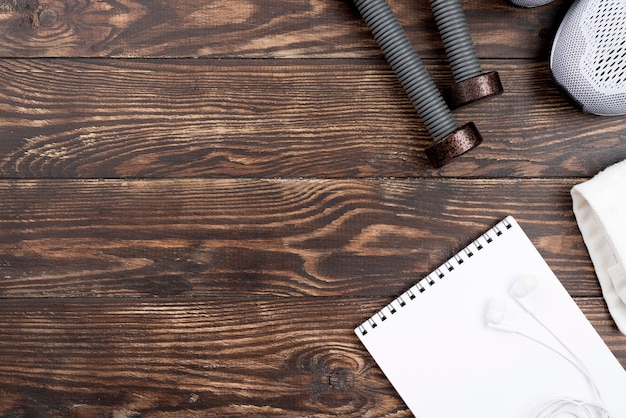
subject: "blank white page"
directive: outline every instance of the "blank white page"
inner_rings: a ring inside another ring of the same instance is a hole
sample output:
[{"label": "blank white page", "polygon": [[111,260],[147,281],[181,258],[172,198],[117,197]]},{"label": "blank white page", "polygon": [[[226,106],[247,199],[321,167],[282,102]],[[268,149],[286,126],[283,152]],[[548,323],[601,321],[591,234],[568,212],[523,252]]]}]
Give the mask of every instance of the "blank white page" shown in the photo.
[{"label": "blank white page", "polygon": [[514,282],[529,274],[537,276],[539,286],[524,299],[536,315],[584,362],[601,394],[601,400],[613,418],[626,418],[626,372],[608,348],[514,219],[507,217],[471,244],[357,328],[355,332],[415,416],[419,418],[528,418],[537,405],[549,399],[564,397],[595,401],[594,393],[584,375],[574,366],[548,349],[519,335],[496,330],[487,326],[486,313],[490,298],[499,297],[506,299],[507,307],[504,323],[546,343],[568,356],[567,351],[508,295]]}]

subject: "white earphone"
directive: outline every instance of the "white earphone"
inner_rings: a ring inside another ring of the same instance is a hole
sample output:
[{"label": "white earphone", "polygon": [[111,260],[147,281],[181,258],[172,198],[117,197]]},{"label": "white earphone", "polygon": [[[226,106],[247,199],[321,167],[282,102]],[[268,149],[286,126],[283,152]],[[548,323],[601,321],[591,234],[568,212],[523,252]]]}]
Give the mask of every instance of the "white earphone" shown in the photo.
[{"label": "white earphone", "polygon": [[489,302],[486,317],[488,326],[495,329],[506,332],[517,333],[518,330],[504,324],[503,325],[507,309],[507,301],[503,298],[492,298]]},{"label": "white earphone", "polygon": [[551,351],[565,360],[578,370],[585,378],[593,391],[596,401],[592,402],[565,398],[558,398],[550,400],[536,408],[533,417],[538,418],[550,418],[564,415],[579,418],[610,418],[606,409],[600,402],[601,397],[590,373],[582,360],[542,321],[536,316],[525,298],[536,290],[539,283],[536,276],[528,275],[516,281],[509,290],[510,297],[542,327],[547,331],[562,348],[566,350],[568,355],[535,337],[520,330],[505,322],[507,307],[507,300],[500,297],[491,299],[488,304],[486,314],[487,326],[496,330],[516,334],[532,341]]},{"label": "white earphone", "polygon": [[511,288],[509,292],[510,294],[526,311],[530,313],[530,307],[524,303],[523,304],[523,299],[536,290],[538,286],[538,281],[536,275],[527,275],[522,278],[516,281]]}]

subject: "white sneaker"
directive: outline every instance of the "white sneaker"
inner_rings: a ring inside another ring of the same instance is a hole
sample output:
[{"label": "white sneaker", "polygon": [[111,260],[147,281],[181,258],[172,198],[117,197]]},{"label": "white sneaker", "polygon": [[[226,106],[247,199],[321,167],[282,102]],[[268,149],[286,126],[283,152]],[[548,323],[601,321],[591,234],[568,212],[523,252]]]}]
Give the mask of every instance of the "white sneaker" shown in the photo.
[{"label": "white sneaker", "polygon": [[509,0],[510,3],[514,5],[519,7],[530,8],[541,6],[549,3],[553,1],[554,0]]},{"label": "white sneaker", "polygon": [[576,0],[565,16],[557,32],[550,57],[550,68],[555,81],[565,94],[585,112],[600,115],[626,115],[626,0]]}]

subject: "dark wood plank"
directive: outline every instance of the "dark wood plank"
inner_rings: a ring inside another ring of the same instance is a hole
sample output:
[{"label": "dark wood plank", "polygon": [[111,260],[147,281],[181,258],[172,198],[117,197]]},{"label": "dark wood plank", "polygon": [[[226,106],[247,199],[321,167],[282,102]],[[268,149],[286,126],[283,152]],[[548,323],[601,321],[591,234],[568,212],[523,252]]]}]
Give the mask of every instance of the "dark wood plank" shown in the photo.
[{"label": "dark wood plank", "polygon": [[[412,416],[351,330],[505,215],[513,214],[619,360],[626,367],[626,337],[619,333],[608,313],[594,271],[571,210],[570,188],[626,156],[626,118],[602,118],[578,113],[557,93],[548,71],[547,58],[554,31],[572,0],[559,0],[535,10],[516,9],[503,0],[462,0],[483,70],[499,70],[507,92],[501,97],[455,112],[459,124],[474,120],[486,139],[479,149],[441,170],[431,169],[422,152],[431,141],[355,7],[350,0],[197,1],[129,0],[0,0],[0,207],[0,415],[8,417],[126,417],[283,416],[408,417]],[[389,0],[439,87],[450,85],[451,76],[427,1]]]},{"label": "dark wood plank", "polygon": [[124,296],[141,297],[206,296],[217,295],[243,298],[254,295],[273,296],[364,296],[397,294],[434,269],[506,215],[514,214],[569,291],[578,296],[600,296],[597,280],[571,210],[570,189],[578,180],[288,180],[178,180],[110,181],[0,181],[0,297],[35,297]]},{"label": "dark wood plank", "polygon": [[[242,0],[193,2],[189,0],[173,2],[158,0],[149,2],[134,0],[85,2],[76,0],[0,0],[0,56],[11,57],[212,57],[284,58],[339,57],[381,57],[380,51],[351,1],[312,0],[279,0],[266,3]],[[567,0],[559,0],[539,10],[523,10],[512,7],[504,0],[465,0],[463,4],[478,54],[482,57],[526,58],[546,55],[560,17],[569,4]],[[390,0],[391,6],[399,17],[416,49],[425,57],[442,57],[443,50],[428,3],[409,0]]]},{"label": "dark wood plank", "polygon": [[[4,416],[177,416],[344,416],[349,417],[410,416],[406,408],[351,330],[387,302],[379,298],[318,298],[241,300],[215,298],[207,300],[176,301],[162,300],[157,301],[84,299],[6,300],[0,305],[0,412]],[[619,334],[608,315],[601,299],[594,298],[577,301],[607,343],[626,366],[626,337]]]},{"label": "dark wood plank", "polygon": [[[432,142],[392,72],[384,61],[360,60],[198,60],[194,61],[160,60],[5,60],[0,63],[0,141],[0,176],[14,178],[228,177],[429,177],[443,175],[453,177],[532,177],[589,176],[626,157],[626,117],[595,117],[578,112],[561,97],[551,79],[546,62],[496,60],[486,62],[485,68],[500,71],[506,90],[504,95],[455,113],[459,125],[473,120],[485,138],[482,146],[441,170],[433,170],[422,151]],[[451,80],[442,63],[428,66],[442,89]]]}]

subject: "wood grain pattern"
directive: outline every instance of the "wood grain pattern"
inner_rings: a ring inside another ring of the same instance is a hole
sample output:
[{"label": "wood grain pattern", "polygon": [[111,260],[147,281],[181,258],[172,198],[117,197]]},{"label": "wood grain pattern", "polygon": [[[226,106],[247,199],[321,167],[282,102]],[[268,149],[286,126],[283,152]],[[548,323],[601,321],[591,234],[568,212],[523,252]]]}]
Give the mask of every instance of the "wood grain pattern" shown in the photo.
[{"label": "wood grain pattern", "polygon": [[[270,2],[259,2],[250,0],[178,1],[174,3],[166,1],[108,0],[93,1],[79,0],[0,0],[0,57],[111,57],[126,58],[149,57],[174,58],[197,57],[296,58],[357,58],[382,56],[353,4],[349,1],[309,0],[274,0]],[[473,40],[481,57],[506,57],[527,58],[546,55],[557,23],[569,3],[565,0],[560,0],[540,10],[521,10],[508,5],[505,0],[465,0],[463,5],[471,27]],[[441,56],[443,49],[428,3],[408,0],[391,0],[390,4],[400,19],[416,49],[425,57]],[[42,26],[40,16],[45,10],[57,17]]]},{"label": "wood grain pattern", "polygon": [[[411,416],[363,348],[351,329],[384,304],[380,298],[335,298],[261,299],[237,300],[212,298],[208,300],[174,301],[75,300],[68,304],[66,300],[8,300],[0,306],[0,315],[3,319],[0,337],[0,412],[4,415],[88,416],[105,415],[158,417],[163,416],[339,416],[356,417]],[[609,346],[618,352],[623,351],[624,337],[618,337],[600,298],[577,301]]]},{"label": "wood grain pattern", "polygon": [[[619,360],[626,367],[626,337],[618,332],[605,306],[593,268],[572,212],[570,188],[626,156],[626,119],[593,117],[576,111],[556,90],[546,63],[555,29],[572,1],[559,0],[536,10],[516,9],[502,0],[461,0],[484,71],[499,70],[506,94],[454,113],[459,124],[474,120],[486,140],[478,149],[440,170],[431,169],[422,152],[431,141],[351,0],[313,0],[176,0],[0,0],[0,415],[4,417],[204,417],[208,416],[325,417],[408,417],[412,416],[351,330],[504,216],[513,214]],[[439,88],[448,87],[452,78],[427,0],[389,0]]]},{"label": "wood grain pattern", "polygon": [[597,281],[571,212],[570,189],[576,182],[571,180],[434,180],[430,181],[232,180],[107,181],[103,182],[26,181],[0,183],[0,261],[3,277],[0,293],[3,297],[146,296],[205,296],[217,294],[232,297],[240,296],[242,284],[246,295],[285,296],[352,296],[396,294],[432,270],[506,215],[514,214],[566,286],[575,295],[599,296]]},{"label": "wood grain pattern", "polygon": [[[0,63],[0,77],[6,81],[0,88],[0,173],[4,177],[34,178],[207,177],[429,177],[442,175],[456,177],[530,177],[591,176],[609,164],[625,159],[626,117],[606,118],[580,114],[560,96],[551,79],[546,64],[523,61],[486,61],[483,68],[499,70],[507,92],[502,96],[454,113],[459,125],[473,120],[485,138],[483,145],[442,170],[433,170],[423,152],[432,141],[392,72],[384,62],[319,60],[266,62],[222,60],[172,61],[125,61],[12,60]],[[444,65],[429,66],[442,89],[451,82]],[[563,125],[568,127],[567,136],[562,133]]]}]

